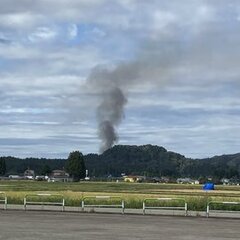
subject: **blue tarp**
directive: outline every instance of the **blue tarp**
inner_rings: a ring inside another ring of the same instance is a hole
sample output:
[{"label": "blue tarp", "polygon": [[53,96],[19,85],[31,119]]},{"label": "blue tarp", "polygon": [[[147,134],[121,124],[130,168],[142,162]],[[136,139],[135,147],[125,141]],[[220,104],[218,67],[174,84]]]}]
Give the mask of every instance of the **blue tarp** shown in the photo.
[{"label": "blue tarp", "polygon": [[203,186],[203,190],[214,190],[214,184],[212,183],[207,183]]}]

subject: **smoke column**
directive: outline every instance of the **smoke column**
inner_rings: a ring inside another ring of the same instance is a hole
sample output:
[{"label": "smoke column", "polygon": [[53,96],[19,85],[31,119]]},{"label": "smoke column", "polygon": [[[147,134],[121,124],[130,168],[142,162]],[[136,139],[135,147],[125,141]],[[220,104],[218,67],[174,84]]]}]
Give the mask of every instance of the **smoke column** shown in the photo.
[{"label": "smoke column", "polygon": [[122,90],[121,89],[116,87],[116,88],[111,89],[103,95],[102,101],[98,107],[97,111],[98,127],[98,134],[101,140],[101,144],[100,151],[101,153],[113,146],[113,144],[117,142],[118,138],[117,131],[116,133],[116,128],[121,121],[124,115],[124,106],[127,102]]},{"label": "smoke column", "polygon": [[98,127],[98,135],[101,140],[101,144],[99,152],[102,153],[113,146],[118,140],[118,135],[116,129],[121,122],[124,116],[124,108],[127,103],[126,95],[124,87],[124,81],[131,76],[130,72],[126,73],[119,71],[119,65],[116,69],[112,70],[105,68],[98,67],[93,69],[87,81],[88,86],[96,92],[98,96],[99,102],[96,115],[97,115]]},{"label": "smoke column", "polygon": [[157,51],[156,45],[154,48],[146,48],[142,49],[142,53],[133,61],[118,64],[114,69],[107,66],[98,66],[93,68],[86,82],[88,89],[98,96],[97,118],[98,124],[98,135],[101,140],[100,153],[101,153],[113,146],[118,140],[117,128],[124,116],[124,109],[127,102],[126,94],[132,89],[139,86],[145,88],[152,85],[155,89],[162,86],[167,77],[171,71],[170,69],[176,61],[176,57],[172,59],[172,55],[175,55],[175,49],[162,50],[161,46],[159,47],[161,50]]}]

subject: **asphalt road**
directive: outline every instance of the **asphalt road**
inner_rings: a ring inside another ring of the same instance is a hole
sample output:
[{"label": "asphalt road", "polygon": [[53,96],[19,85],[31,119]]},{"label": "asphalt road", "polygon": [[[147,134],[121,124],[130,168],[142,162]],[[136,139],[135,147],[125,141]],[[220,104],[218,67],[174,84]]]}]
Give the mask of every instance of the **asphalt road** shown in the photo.
[{"label": "asphalt road", "polygon": [[114,214],[97,214],[81,213],[26,211],[0,211],[0,239],[9,240],[54,240],[69,239],[73,240],[78,239],[85,240],[117,240],[134,239],[138,240],[142,239],[153,240],[157,240],[161,239],[168,240],[174,239],[175,240],[222,240],[229,239],[239,240],[240,236],[239,219],[209,218],[201,218],[165,216],[122,215]]}]

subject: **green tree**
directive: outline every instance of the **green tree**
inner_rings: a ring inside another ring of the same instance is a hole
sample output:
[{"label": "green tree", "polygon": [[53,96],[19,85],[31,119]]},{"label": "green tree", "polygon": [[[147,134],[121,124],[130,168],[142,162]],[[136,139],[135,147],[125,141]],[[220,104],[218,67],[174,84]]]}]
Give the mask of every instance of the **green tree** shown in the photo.
[{"label": "green tree", "polygon": [[80,179],[85,177],[86,168],[85,165],[84,158],[82,153],[78,151],[75,151],[70,153],[65,166],[67,171],[73,179],[75,181],[79,181]]},{"label": "green tree", "polygon": [[45,164],[42,168],[41,170],[41,174],[44,175],[45,175],[49,176],[51,172],[51,169],[49,165]]},{"label": "green tree", "polygon": [[0,161],[0,175],[5,175],[6,171],[6,166],[5,159],[1,158]]}]

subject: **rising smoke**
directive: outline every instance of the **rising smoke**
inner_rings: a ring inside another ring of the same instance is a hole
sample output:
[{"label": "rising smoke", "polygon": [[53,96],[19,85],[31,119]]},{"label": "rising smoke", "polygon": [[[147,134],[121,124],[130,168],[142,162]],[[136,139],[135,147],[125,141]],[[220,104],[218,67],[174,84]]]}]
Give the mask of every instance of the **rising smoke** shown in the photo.
[{"label": "rising smoke", "polygon": [[117,132],[116,131],[116,127],[118,126],[122,119],[124,115],[124,106],[127,102],[123,92],[120,88],[116,87],[115,88],[109,89],[109,91],[104,93],[102,97],[102,101],[98,107],[97,111],[98,127],[98,134],[102,142],[101,143],[100,151],[101,153],[113,146],[113,144],[117,142],[118,138]]},{"label": "rising smoke", "polygon": [[118,140],[118,135],[116,129],[121,122],[124,116],[124,107],[127,102],[126,94],[123,87],[123,81],[120,79],[124,79],[128,76],[123,76],[119,69],[111,70],[107,70],[106,68],[96,67],[92,72],[87,82],[95,89],[99,98],[99,104],[97,108],[98,134],[98,135],[101,140],[101,145],[99,151],[101,153],[112,147]]},{"label": "rising smoke", "polygon": [[166,79],[166,73],[170,73],[169,69],[173,64],[177,57],[172,58],[172,56],[174,49],[164,49],[160,48],[160,52],[157,52],[157,48],[147,49],[145,48],[137,60],[126,63],[122,63],[111,69],[111,68],[104,66],[99,66],[94,68],[86,81],[88,86],[92,90],[97,94],[99,102],[97,109],[98,135],[101,140],[100,153],[101,153],[113,146],[118,140],[117,128],[123,119],[124,115],[124,108],[127,103],[127,94],[130,89],[139,85],[144,87],[154,82],[155,87],[163,84],[163,79]]}]

